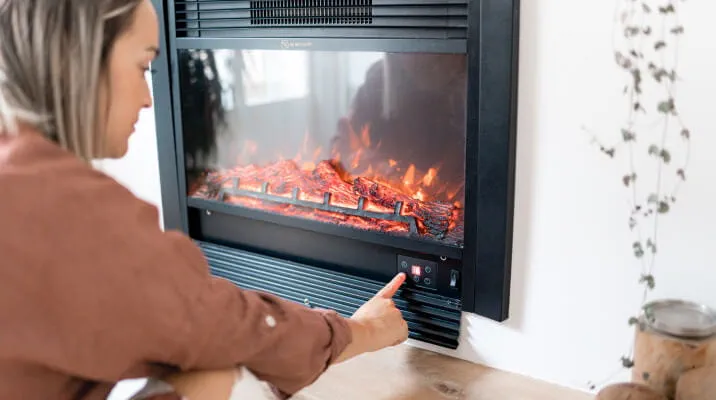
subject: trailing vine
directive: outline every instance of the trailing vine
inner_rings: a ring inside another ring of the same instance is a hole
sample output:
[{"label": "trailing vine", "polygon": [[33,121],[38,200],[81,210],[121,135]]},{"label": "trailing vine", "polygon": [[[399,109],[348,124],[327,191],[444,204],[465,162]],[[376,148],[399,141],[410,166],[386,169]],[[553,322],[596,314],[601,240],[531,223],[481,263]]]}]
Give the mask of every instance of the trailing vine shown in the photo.
[{"label": "trailing vine", "polygon": [[[614,42],[614,61],[626,78],[623,93],[625,97],[626,115],[614,144],[606,145],[594,136],[594,142],[608,159],[625,158],[626,171],[619,177],[620,184],[627,189],[631,208],[626,221],[634,239],[630,244],[630,249],[641,268],[639,284],[643,291],[639,310],[645,304],[649,292],[655,288],[656,283],[654,271],[660,246],[659,235],[659,220],[675,207],[679,188],[686,181],[689,158],[691,133],[679,114],[677,98],[679,40],[686,30],[679,20],[679,8],[683,0],[617,0],[616,20]],[[633,366],[631,351],[621,359],[622,367],[629,368]],[[632,326],[639,321],[635,315],[627,322]]]}]

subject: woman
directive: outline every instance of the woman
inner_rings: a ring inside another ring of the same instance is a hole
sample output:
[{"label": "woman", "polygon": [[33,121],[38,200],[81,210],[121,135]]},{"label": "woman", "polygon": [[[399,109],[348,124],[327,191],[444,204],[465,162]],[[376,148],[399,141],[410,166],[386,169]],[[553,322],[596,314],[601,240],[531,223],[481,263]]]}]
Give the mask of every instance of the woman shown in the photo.
[{"label": "woman", "polygon": [[157,17],[149,0],[0,0],[0,231],[0,399],[101,399],[122,379],[137,377],[165,377],[171,373],[244,367],[285,394],[291,394],[312,382],[331,364],[402,342],[407,336],[407,325],[390,299],[405,279],[400,274],[348,320],[331,311],[314,311],[267,294],[240,290],[226,281],[211,277],[203,255],[190,239],[177,232],[161,232],[156,209],[139,200],[112,179],[89,167],[91,159],[123,157],[140,110],[151,105],[151,95],[144,75],[159,50]]}]

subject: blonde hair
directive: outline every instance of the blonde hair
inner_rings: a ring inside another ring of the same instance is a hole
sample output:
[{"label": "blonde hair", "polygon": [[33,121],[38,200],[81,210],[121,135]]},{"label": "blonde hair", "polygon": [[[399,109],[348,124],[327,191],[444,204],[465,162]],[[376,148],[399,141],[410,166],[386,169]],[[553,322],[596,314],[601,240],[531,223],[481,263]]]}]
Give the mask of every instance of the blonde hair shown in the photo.
[{"label": "blonde hair", "polygon": [[112,46],[118,37],[131,25],[135,10],[142,0],[0,0],[0,136],[17,134],[19,123],[30,125],[61,146],[87,161],[100,156],[104,145],[104,121],[99,121],[99,96],[101,84],[110,89],[109,82],[104,82],[104,73]]}]

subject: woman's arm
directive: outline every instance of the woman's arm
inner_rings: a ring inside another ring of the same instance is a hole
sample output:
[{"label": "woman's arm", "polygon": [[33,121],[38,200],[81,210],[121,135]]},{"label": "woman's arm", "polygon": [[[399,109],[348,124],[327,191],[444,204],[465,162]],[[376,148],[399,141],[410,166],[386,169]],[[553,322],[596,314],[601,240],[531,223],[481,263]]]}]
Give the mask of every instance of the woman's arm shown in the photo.
[{"label": "woman's arm", "polygon": [[82,381],[107,383],[169,371],[220,370],[242,365],[289,395],[314,381],[330,364],[358,353],[380,348],[408,334],[398,313],[389,311],[385,299],[372,301],[350,321],[331,311],[316,311],[265,293],[242,290],[226,280],[211,276],[204,255],[189,237],[177,232],[163,232],[159,227],[159,216],[156,208],[140,200],[121,185],[43,139],[32,138],[12,151],[16,161],[9,173],[3,175],[3,184],[14,189],[14,195],[4,199],[2,219],[11,234],[4,235],[0,248],[10,268],[3,269],[3,300],[18,306],[3,308],[10,334],[3,337],[4,346],[18,353],[14,357],[36,367]]},{"label": "woman's arm", "polygon": [[[201,251],[188,239],[179,233],[160,233],[156,236],[147,234],[143,241],[145,247],[153,249],[150,258],[134,265],[145,278],[134,283],[137,292],[142,291],[133,307],[140,309],[144,305],[143,315],[137,315],[137,324],[143,325],[147,332],[144,357],[149,361],[178,366],[182,371],[223,369],[238,365],[244,365],[261,379],[270,382],[285,393],[293,393],[314,381],[346,348],[352,340],[353,333],[350,323],[333,311],[313,310],[266,293],[243,290],[226,280],[211,276]],[[356,329],[360,338],[364,338],[363,330]],[[362,340],[356,350],[365,347]]]},{"label": "woman's arm", "polygon": [[[159,217],[156,208],[140,200],[112,179],[90,168],[70,155],[49,144],[27,149],[27,167],[17,168],[17,179],[9,181],[23,196],[7,199],[18,223],[23,225],[3,244],[21,265],[9,279],[17,280],[6,296],[23,304],[23,332],[30,332],[33,345],[23,356],[69,376],[103,382],[113,382],[167,366],[183,371],[224,369],[242,365],[286,393],[292,393],[314,381],[327,367],[341,358],[384,347],[390,339],[407,336],[397,312],[389,312],[385,299],[373,301],[355,318],[348,320],[331,311],[316,311],[265,293],[242,290],[226,280],[211,276],[204,255],[191,239],[178,232],[163,232],[159,227]],[[380,326],[393,328],[389,335]]]}]

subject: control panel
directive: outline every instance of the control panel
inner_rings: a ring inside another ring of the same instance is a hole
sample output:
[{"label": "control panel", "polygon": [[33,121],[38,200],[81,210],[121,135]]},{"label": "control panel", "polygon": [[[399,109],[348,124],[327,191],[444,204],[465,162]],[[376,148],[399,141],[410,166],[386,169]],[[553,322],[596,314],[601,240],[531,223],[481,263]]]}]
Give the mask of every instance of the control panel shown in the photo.
[{"label": "control panel", "polygon": [[413,282],[417,286],[432,289],[437,289],[438,265],[436,262],[403,256],[398,256],[398,270],[407,274],[407,278]]}]

